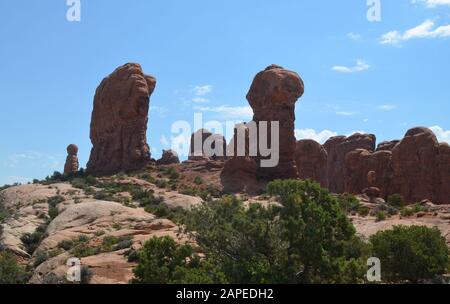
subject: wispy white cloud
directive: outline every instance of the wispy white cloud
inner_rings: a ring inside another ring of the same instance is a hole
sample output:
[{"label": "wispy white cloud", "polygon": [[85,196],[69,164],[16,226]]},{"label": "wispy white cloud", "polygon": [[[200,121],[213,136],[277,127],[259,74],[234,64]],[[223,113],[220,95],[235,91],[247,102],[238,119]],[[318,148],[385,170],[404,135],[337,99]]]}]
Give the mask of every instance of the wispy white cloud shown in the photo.
[{"label": "wispy white cloud", "polygon": [[195,103],[208,103],[209,101],[209,99],[202,97],[196,97],[191,100]]},{"label": "wispy white cloud", "polygon": [[253,115],[253,109],[249,106],[232,106],[225,105],[221,106],[214,107],[204,106],[197,106],[193,109],[203,112],[207,112],[216,114],[220,119],[231,120],[240,120],[244,121],[247,120],[251,120]]},{"label": "wispy white cloud", "polygon": [[399,45],[401,42],[406,41],[413,39],[421,39],[428,38],[426,39],[450,37],[450,25],[446,25],[437,27],[435,26],[435,22],[431,20],[426,20],[421,24],[413,28],[407,30],[403,32],[397,31],[391,31],[382,35],[380,39],[380,43],[386,45]]},{"label": "wispy white cloud", "polygon": [[433,8],[433,7],[445,5],[450,6],[450,0],[412,0],[413,5],[414,4],[421,3],[425,3],[427,7]]},{"label": "wispy white cloud", "polygon": [[357,112],[343,111],[337,111],[336,114],[342,116],[352,116],[358,114]]},{"label": "wispy white cloud", "polygon": [[379,105],[378,109],[384,111],[390,111],[394,110],[398,108],[398,106],[393,104],[385,104],[380,106]]},{"label": "wispy white cloud", "polygon": [[295,136],[298,140],[307,139],[311,139],[316,141],[322,144],[324,143],[330,138],[334,136],[337,136],[337,133],[329,130],[317,131],[313,129],[296,129],[295,132]]},{"label": "wispy white cloud", "polygon": [[450,144],[450,130],[444,130],[442,127],[438,126],[433,126],[429,128],[433,131],[440,142],[446,142]]},{"label": "wispy white cloud", "polygon": [[353,73],[366,71],[370,69],[370,65],[365,62],[366,61],[361,60],[357,60],[356,63],[356,65],[351,67],[345,66],[333,66],[332,69],[334,71],[342,73]]},{"label": "wispy white cloud", "polygon": [[362,36],[358,33],[351,32],[347,34],[347,37],[352,40],[356,41],[361,40]]},{"label": "wispy white cloud", "polygon": [[213,86],[211,85],[198,85],[193,88],[193,91],[196,96],[204,96],[212,92],[213,88]]},{"label": "wispy white cloud", "polygon": [[10,168],[14,168],[22,166],[44,168],[51,170],[60,170],[62,165],[62,160],[63,156],[51,155],[38,152],[34,151],[29,152],[12,154],[7,157],[6,161],[3,162],[3,166]]}]

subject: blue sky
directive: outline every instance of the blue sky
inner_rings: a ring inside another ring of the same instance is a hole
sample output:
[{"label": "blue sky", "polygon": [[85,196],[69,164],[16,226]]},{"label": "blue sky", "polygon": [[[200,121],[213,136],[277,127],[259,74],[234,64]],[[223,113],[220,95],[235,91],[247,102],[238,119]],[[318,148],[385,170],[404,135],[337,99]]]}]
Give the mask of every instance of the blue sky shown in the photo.
[{"label": "blue sky", "polygon": [[158,85],[151,99],[151,110],[148,127],[148,140],[155,157],[159,157],[171,135],[171,124],[177,120],[193,121],[193,112],[204,112],[204,120],[248,120],[251,114],[245,97],[254,75],[273,62],[300,73],[305,83],[306,91],[296,108],[297,136],[325,140],[327,136],[362,131],[376,134],[379,141],[401,138],[408,128],[420,125],[434,127],[442,141],[450,141],[450,89],[448,77],[450,64],[450,0],[381,0],[381,22],[368,22],[366,0],[327,1],[297,0],[264,1],[258,0],[137,0],[131,1],[81,0],[81,22],[68,22],[66,18],[66,0],[37,1],[27,0],[1,0],[0,5],[0,127],[1,133],[0,160],[0,183],[25,182],[33,178],[42,178],[56,170],[63,170],[66,146],[72,142],[78,145],[81,166],[85,166],[90,152],[89,127],[94,92],[100,81],[117,67],[128,62],[139,62],[146,72],[157,77]]}]

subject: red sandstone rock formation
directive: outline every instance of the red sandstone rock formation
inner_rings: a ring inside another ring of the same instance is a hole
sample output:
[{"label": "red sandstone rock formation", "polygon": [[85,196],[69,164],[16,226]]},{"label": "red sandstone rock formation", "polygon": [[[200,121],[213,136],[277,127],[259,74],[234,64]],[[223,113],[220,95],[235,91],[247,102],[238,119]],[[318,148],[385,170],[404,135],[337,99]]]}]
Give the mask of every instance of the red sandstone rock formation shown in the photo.
[{"label": "red sandstone rock formation", "polygon": [[391,141],[385,141],[378,144],[376,151],[392,151],[395,146],[401,141],[399,140],[395,140]]},{"label": "red sandstone rock formation", "polygon": [[441,143],[439,146],[439,154],[438,158],[439,166],[440,181],[439,192],[436,202],[445,203],[450,203],[450,145],[446,143]]},{"label": "red sandstone rock formation", "polygon": [[158,166],[159,165],[164,165],[179,164],[180,162],[178,155],[175,151],[171,150],[163,150],[163,153],[161,159],[160,159],[156,162]]},{"label": "red sandstone rock formation", "polygon": [[116,69],[112,74],[105,78],[97,89],[94,100],[94,109],[92,114],[90,138],[93,146],[87,168],[88,172],[99,175],[113,174],[122,171],[128,171],[140,169],[146,165],[151,159],[150,150],[146,140],[146,135],[150,96],[154,91],[156,84],[155,78],[144,74],[139,64],[130,63]]},{"label": "red sandstone rock formation", "polygon": [[439,169],[439,144],[437,138],[431,130],[423,127],[419,127],[409,130],[399,144],[396,145],[392,152],[392,164],[394,171],[393,188],[393,192],[401,194],[405,199],[409,203],[419,202],[424,199],[430,199],[435,202],[439,197],[439,187],[441,180]]},{"label": "red sandstone rock formation", "polygon": [[359,194],[364,192],[364,189],[375,187],[379,189],[381,196],[386,197],[391,192],[391,183],[393,176],[393,172],[391,164],[392,152],[388,151],[380,151],[373,153],[363,149],[359,149],[347,153],[345,160],[344,169],[342,178],[344,182],[344,192]]},{"label": "red sandstone rock formation", "polygon": [[221,174],[221,182],[224,188],[224,192],[235,193],[244,191],[250,193],[254,192],[258,190],[258,183],[256,178],[257,172],[257,165],[253,158],[247,157],[233,157],[226,162]]},{"label": "red sandstone rock formation", "polygon": [[327,158],[328,156],[326,150],[317,142],[313,140],[301,140],[297,142],[295,156],[294,156],[299,174],[300,179],[310,179],[320,183],[322,187],[327,187],[328,183],[327,176]]},{"label": "red sandstone rock formation", "polygon": [[[364,149],[370,152],[374,151],[376,138],[375,135],[369,134],[361,134],[357,133],[349,137],[339,136],[330,138],[324,145],[324,147],[328,154],[327,174],[328,180],[328,187],[331,192],[338,193],[343,193],[345,190],[344,173],[345,163],[345,159],[348,153],[358,149]],[[366,180],[367,171],[364,174],[364,180]]]},{"label": "red sandstone rock formation", "polygon": [[[254,116],[253,121],[257,123],[266,122],[279,121],[280,130],[279,135],[279,165],[273,168],[259,168],[258,175],[263,178],[270,180],[278,178],[294,178],[298,177],[298,173],[294,159],[294,155],[296,146],[296,141],[294,133],[295,111],[295,104],[304,92],[304,83],[298,74],[276,65],[271,65],[261,72],[257,74],[247,95],[247,99],[254,112]],[[270,133],[270,123],[269,125],[267,137],[269,143],[271,142]],[[258,166],[260,165],[258,160]]]},{"label": "red sandstone rock formation", "polygon": [[67,147],[67,151],[68,155],[65,162],[64,171],[65,174],[69,174],[78,172],[79,167],[79,163],[77,155],[78,151],[78,147],[76,145],[72,144]]}]

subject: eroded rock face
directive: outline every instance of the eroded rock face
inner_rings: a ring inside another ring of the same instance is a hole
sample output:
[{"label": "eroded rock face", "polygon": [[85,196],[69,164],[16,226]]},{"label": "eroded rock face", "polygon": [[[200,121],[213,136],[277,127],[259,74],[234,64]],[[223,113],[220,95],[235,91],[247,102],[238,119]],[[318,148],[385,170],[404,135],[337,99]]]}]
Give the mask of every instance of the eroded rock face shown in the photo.
[{"label": "eroded rock face", "polygon": [[296,145],[295,159],[300,179],[310,179],[320,183],[322,187],[327,187],[328,182],[327,177],[327,158],[328,156],[326,150],[317,142],[313,140],[299,140]]},{"label": "eroded rock face", "polygon": [[373,153],[363,149],[358,149],[348,153],[345,158],[344,171],[342,178],[344,182],[344,192],[356,194],[363,193],[365,189],[374,188],[379,189],[380,195],[386,197],[391,192],[391,183],[393,176],[393,172],[391,163],[392,157],[392,152],[388,151],[380,151]]},{"label": "eroded rock face", "polygon": [[78,172],[79,167],[79,163],[77,155],[78,151],[78,147],[76,145],[72,144],[67,147],[67,151],[68,155],[65,162],[64,171],[65,174],[69,174]]},{"label": "eroded rock face", "polygon": [[175,151],[171,150],[163,150],[162,158],[157,161],[157,165],[164,165],[179,164],[180,162],[178,155]]},{"label": "eroded rock face", "polygon": [[[270,180],[281,178],[298,178],[298,173],[294,157],[296,146],[296,139],[294,133],[295,111],[295,104],[304,92],[304,83],[298,74],[276,65],[271,65],[261,72],[257,74],[247,95],[247,99],[254,112],[253,120],[260,128],[260,122],[269,122],[278,121],[280,129],[279,132],[279,162],[277,166],[272,168],[259,168],[258,173],[259,177]],[[267,136],[268,142],[271,143],[270,128],[269,124]]]},{"label": "eroded rock face", "polygon": [[440,181],[441,179],[439,192],[438,201],[444,203],[450,203],[450,145],[446,143],[441,143],[439,146],[439,155],[438,159],[439,161]]},{"label": "eroded rock face", "polygon": [[418,127],[408,131],[400,143],[396,145],[392,152],[392,163],[394,171],[393,191],[402,195],[407,202],[417,202],[427,198],[433,200],[439,197],[439,193],[438,185],[440,185],[441,180],[439,172],[439,144],[437,139],[433,132],[428,128]]},{"label": "eroded rock face", "polygon": [[140,169],[146,165],[151,159],[150,150],[146,140],[146,135],[150,96],[154,91],[156,84],[155,78],[144,74],[140,65],[130,63],[116,69],[112,74],[105,78],[97,89],[94,100],[94,109],[92,114],[90,138],[93,146],[87,168],[88,172],[98,175],[114,174],[123,171],[128,171]]},{"label": "eroded rock face", "polygon": [[378,144],[376,151],[392,151],[395,146],[401,141],[399,140],[395,140],[391,141],[385,141]]},{"label": "eroded rock face", "polygon": [[223,170],[221,174],[221,181],[225,192],[235,193],[244,191],[249,193],[257,191],[258,186],[258,182],[256,177],[257,173],[257,164],[252,158],[248,157],[234,157],[227,161]]},{"label": "eroded rock face", "polygon": [[[375,135],[369,134],[361,134],[357,133],[348,137],[342,136],[332,137],[323,145],[328,154],[327,174],[328,178],[328,187],[331,192],[337,193],[341,193],[345,191],[345,183],[343,178],[345,165],[345,158],[349,152],[359,149],[363,149],[372,152],[374,152],[376,139]],[[363,180],[366,180],[365,176]]]}]

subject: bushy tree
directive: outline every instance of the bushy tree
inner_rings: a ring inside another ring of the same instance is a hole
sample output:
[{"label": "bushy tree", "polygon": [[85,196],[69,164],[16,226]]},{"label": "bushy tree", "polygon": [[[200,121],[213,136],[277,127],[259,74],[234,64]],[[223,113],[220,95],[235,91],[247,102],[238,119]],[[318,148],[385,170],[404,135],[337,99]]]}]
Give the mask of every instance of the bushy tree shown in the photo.
[{"label": "bushy tree", "polygon": [[383,280],[391,282],[409,282],[418,283],[424,280],[432,279],[439,275],[445,274],[449,265],[448,248],[445,240],[437,228],[429,228],[422,226],[414,226],[410,227],[398,226],[392,230],[384,231],[378,233],[370,238],[373,248],[373,255],[381,260]]},{"label": "bushy tree", "polygon": [[317,184],[309,181],[286,180],[269,183],[268,193],[277,197],[282,206],[275,205],[267,207],[255,203],[247,207],[234,197],[229,197],[194,208],[184,219],[185,231],[193,237],[208,260],[216,265],[230,283],[354,283],[361,282],[365,271],[364,255],[366,245],[355,236],[355,230],[341,209],[337,200]]},{"label": "bushy tree", "polygon": [[135,278],[131,283],[148,284],[169,284],[173,283],[182,284],[191,284],[189,283],[205,284],[217,282],[225,283],[223,275],[218,272],[213,271],[212,265],[206,261],[200,264],[200,257],[194,253],[193,248],[188,245],[179,245],[171,237],[155,237],[145,243],[139,254],[139,264],[134,270]]},{"label": "bushy tree", "polygon": [[13,255],[7,252],[3,251],[4,252],[0,252],[0,284],[24,284],[27,278],[27,274],[23,267],[17,264],[16,260]]}]

